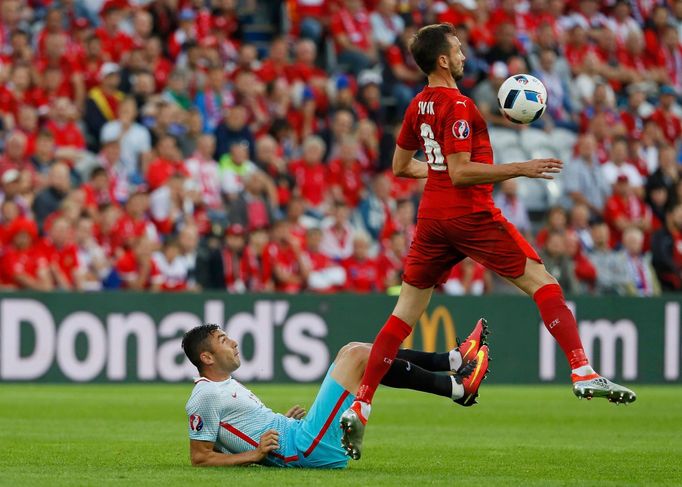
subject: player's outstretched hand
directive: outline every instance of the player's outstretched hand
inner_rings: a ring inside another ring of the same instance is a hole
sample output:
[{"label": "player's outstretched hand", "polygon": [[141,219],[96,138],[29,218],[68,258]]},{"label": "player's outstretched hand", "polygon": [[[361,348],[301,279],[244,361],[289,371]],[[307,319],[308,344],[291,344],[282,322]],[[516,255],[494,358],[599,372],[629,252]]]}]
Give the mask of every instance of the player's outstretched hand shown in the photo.
[{"label": "player's outstretched hand", "polygon": [[289,411],[285,414],[286,417],[291,418],[297,419],[302,419],[306,414],[306,410],[300,406],[298,405],[294,405],[296,406],[291,407]]},{"label": "player's outstretched hand", "polygon": [[256,450],[260,456],[260,459],[263,459],[269,453],[278,449],[279,447],[279,440],[278,442],[279,435],[277,431],[273,429],[267,431],[261,436],[259,444]]},{"label": "player's outstretched hand", "polygon": [[552,174],[560,172],[563,166],[563,162],[560,160],[552,158],[545,159],[535,159],[522,163],[523,176],[530,178],[553,179]]}]

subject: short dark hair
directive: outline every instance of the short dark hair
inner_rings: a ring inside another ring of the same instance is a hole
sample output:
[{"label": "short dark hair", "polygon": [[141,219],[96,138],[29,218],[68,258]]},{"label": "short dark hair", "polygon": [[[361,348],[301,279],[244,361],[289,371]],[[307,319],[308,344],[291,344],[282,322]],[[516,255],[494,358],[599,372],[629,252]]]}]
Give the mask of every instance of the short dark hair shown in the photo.
[{"label": "short dark hair", "polygon": [[450,23],[442,23],[422,27],[413,37],[409,46],[410,51],[415,61],[421,70],[427,75],[433,72],[436,68],[438,57],[449,53],[451,46],[448,37],[456,35],[456,28]]},{"label": "short dark hair", "polygon": [[202,365],[200,357],[201,353],[208,350],[208,345],[207,340],[212,334],[221,328],[215,324],[204,324],[193,328],[185,333],[182,340],[182,347],[186,355],[193,365],[195,365],[201,373]]}]

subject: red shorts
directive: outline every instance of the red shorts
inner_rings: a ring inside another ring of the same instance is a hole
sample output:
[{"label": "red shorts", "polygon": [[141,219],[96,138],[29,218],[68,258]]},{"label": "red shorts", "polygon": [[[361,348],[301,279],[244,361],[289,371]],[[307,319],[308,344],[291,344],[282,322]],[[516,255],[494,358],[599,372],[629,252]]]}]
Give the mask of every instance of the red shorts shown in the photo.
[{"label": "red shorts", "polygon": [[527,258],[542,262],[537,253],[513,225],[506,220],[499,211],[492,212],[480,212],[448,220],[419,219],[416,228],[415,235],[405,262],[403,281],[420,289],[425,289],[445,282],[452,268],[467,256],[504,277],[517,278],[524,274]]}]

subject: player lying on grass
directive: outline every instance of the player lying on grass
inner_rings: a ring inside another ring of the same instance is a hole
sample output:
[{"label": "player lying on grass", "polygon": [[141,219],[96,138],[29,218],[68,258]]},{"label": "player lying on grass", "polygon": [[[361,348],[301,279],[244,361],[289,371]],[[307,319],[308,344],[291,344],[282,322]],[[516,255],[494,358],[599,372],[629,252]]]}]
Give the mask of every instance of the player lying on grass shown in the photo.
[{"label": "player lying on grass", "polygon": [[[598,375],[589,364],[579,335],[575,318],[567,305],[557,280],[549,274],[535,250],[493,204],[492,184],[518,177],[550,179],[562,169],[562,162],[556,159],[535,159],[530,161],[495,165],[486,123],[472,100],[459,92],[456,81],[463,76],[465,57],[451,23],[422,27],[411,40],[410,51],[416,63],[428,78],[428,85],[412,101],[405,114],[393,160],[393,170],[396,176],[427,180],[420,203],[415,234],[404,264],[403,282],[397,304],[375,339],[356,400],[342,416],[343,440],[348,453],[355,459],[360,459],[363,436],[373,394],[400,346],[427,307],[435,285],[444,282],[453,267],[466,257],[470,257],[505,278],[533,298],[547,328],[564,352],[570,365],[574,394],[581,398],[603,397],[617,404],[634,402],[635,393]],[[413,158],[417,150],[422,150],[427,158],[426,163]]]},{"label": "player lying on grass", "polygon": [[[183,338],[182,346],[188,358],[197,368],[200,374],[186,406],[189,423],[190,453],[192,466],[234,466],[258,463],[263,465],[285,467],[344,468],[349,460],[341,444],[341,431],[338,425],[340,415],[352,402],[364,371],[370,348],[368,344],[353,342],[342,347],[330,368],[308,413],[299,406],[294,406],[285,414],[275,413],[264,405],[253,393],[231,376],[241,366],[237,344],[216,325],[201,325],[187,332]],[[429,353],[402,349],[382,381],[384,385],[397,388],[407,388],[447,397],[461,404],[476,395],[488,368],[488,348],[485,344],[485,323],[481,319],[472,333],[458,348],[446,353]],[[452,363],[462,364],[453,370]]]}]

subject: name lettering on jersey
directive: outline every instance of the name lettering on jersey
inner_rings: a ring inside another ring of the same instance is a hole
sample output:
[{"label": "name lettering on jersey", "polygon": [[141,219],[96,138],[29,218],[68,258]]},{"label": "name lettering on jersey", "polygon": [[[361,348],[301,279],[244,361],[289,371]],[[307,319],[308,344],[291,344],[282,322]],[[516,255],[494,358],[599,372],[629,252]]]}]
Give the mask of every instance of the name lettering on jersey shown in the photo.
[{"label": "name lettering on jersey", "polygon": [[423,102],[425,101],[422,101],[418,102],[418,113],[421,115],[427,114],[430,115],[435,115],[434,107],[434,103],[433,101]]}]

